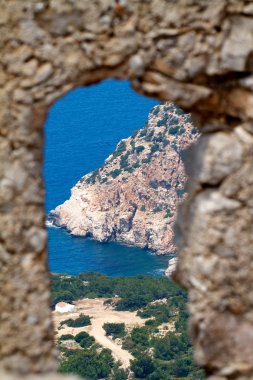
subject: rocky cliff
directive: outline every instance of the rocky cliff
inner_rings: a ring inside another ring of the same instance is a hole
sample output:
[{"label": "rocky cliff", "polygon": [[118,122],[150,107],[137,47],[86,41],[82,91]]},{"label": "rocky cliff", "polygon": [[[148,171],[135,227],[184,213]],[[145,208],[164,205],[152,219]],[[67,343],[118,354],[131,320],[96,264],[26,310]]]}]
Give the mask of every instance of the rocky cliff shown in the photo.
[{"label": "rocky cliff", "polygon": [[145,126],[133,133],[131,137],[120,141],[115,150],[106,160],[102,166],[93,172],[86,175],[71,189],[71,198],[50,213],[48,218],[55,224],[66,228],[74,235],[88,236],[102,242],[115,241],[136,246],[149,248],[159,253],[171,253],[175,251],[173,240],[173,225],[178,204],[186,195],[184,188],[186,179],[182,159],[182,151],[198,139],[198,131],[192,124],[190,116],[185,114],[171,102],[154,107],[151,111]]}]

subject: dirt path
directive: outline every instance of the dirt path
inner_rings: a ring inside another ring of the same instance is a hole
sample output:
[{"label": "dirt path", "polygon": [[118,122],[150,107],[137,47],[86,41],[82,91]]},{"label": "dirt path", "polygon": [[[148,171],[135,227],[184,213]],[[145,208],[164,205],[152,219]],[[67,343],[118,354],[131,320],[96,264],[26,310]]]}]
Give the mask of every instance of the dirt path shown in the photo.
[{"label": "dirt path", "polygon": [[[117,311],[103,304],[106,299],[92,299],[86,299],[80,300],[75,302],[76,308],[74,311],[67,313],[60,314],[62,313],[53,312],[53,318],[57,335],[59,337],[64,334],[71,334],[75,335],[82,331],[86,331],[95,338],[96,342],[102,346],[111,350],[114,358],[122,363],[122,367],[127,368],[130,364],[130,360],[134,358],[129,352],[123,349],[113,340],[106,336],[103,327],[104,323],[125,323],[126,327],[142,326],[145,324],[145,320],[137,316],[135,312],[123,311]],[[91,316],[91,325],[89,326],[78,328],[72,328],[65,325],[59,330],[60,322],[70,318],[76,319],[81,313]]]}]

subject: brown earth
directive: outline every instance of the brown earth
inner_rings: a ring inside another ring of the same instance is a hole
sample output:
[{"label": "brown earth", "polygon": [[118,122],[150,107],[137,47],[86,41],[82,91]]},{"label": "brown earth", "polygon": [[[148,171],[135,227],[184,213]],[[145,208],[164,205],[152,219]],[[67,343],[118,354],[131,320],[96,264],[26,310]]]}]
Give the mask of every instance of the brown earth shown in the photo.
[{"label": "brown earth", "polygon": [[[127,328],[131,329],[136,326],[142,326],[145,324],[145,320],[137,316],[136,312],[122,311],[116,311],[110,306],[104,304],[105,298],[100,298],[98,299],[83,299],[75,302],[76,308],[74,311],[66,313],[53,312],[53,320],[57,338],[65,334],[70,334],[75,335],[82,331],[85,331],[95,338],[96,342],[100,344],[102,347],[110,349],[114,358],[122,363],[122,367],[128,368],[130,364],[130,360],[134,358],[129,352],[125,350],[111,338],[106,336],[103,327],[104,323],[125,323],[126,327]],[[75,319],[82,313],[91,317],[91,325],[83,327],[77,328],[68,327],[67,325],[60,326],[60,323],[68,318]]]}]

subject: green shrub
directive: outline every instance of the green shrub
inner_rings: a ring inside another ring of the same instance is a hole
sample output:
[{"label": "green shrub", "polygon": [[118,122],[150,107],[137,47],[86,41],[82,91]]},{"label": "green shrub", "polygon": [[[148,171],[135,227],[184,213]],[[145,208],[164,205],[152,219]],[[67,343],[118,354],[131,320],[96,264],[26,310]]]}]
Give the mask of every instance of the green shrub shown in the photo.
[{"label": "green shrub", "polygon": [[110,175],[114,178],[115,178],[120,175],[121,171],[120,169],[116,169],[112,171],[108,174]]},{"label": "green shrub", "polygon": [[155,370],[155,366],[153,362],[152,358],[147,355],[144,355],[140,358],[132,361],[131,365],[131,369],[134,373],[137,378],[145,378]]},{"label": "green shrub", "polygon": [[126,149],[126,142],[125,141],[121,141],[118,146],[117,148],[117,152],[120,152],[121,153],[125,151]]},{"label": "green shrub", "polygon": [[187,123],[192,123],[192,120],[190,116],[187,116],[184,118],[184,122]]},{"label": "green shrub", "polygon": [[156,325],[156,321],[154,319],[150,319],[146,321],[145,322],[145,326],[152,326]]},{"label": "green shrub", "polygon": [[166,124],[163,119],[159,119],[161,120],[158,120],[157,125],[159,127],[166,126]]},{"label": "green shrub", "polygon": [[131,166],[135,169],[140,167],[140,165],[139,161],[137,161]]},{"label": "green shrub", "polygon": [[153,153],[159,150],[159,144],[155,144],[151,146],[151,153]]},{"label": "green shrub", "polygon": [[68,303],[74,301],[75,299],[75,298],[72,292],[69,290],[62,289],[61,293],[59,295],[55,295],[52,306],[54,306],[59,302],[63,301]]},{"label": "green shrub", "polygon": [[91,322],[90,317],[82,314],[76,319],[71,319],[65,320],[60,323],[60,325],[64,325],[65,324],[69,327],[81,327],[86,326],[91,324]]},{"label": "green shrub", "polygon": [[127,380],[128,378],[128,371],[122,368],[120,368],[118,367],[114,369],[112,373],[112,380]]},{"label": "green shrub", "polygon": [[94,184],[96,180],[99,173],[99,169],[94,170],[91,174],[90,177],[87,178],[86,182],[89,184]]},{"label": "green shrub", "polygon": [[145,139],[147,142],[151,141],[154,134],[154,130],[153,130],[151,131],[150,132],[148,135],[147,134]]},{"label": "green shrub", "polygon": [[74,336],[71,334],[64,334],[58,339],[61,341],[70,340],[74,340]]},{"label": "green shrub", "polygon": [[74,337],[74,338],[77,343],[79,343],[82,348],[89,348],[95,341],[94,337],[91,336],[87,333],[85,332],[81,332]]},{"label": "green shrub", "polygon": [[125,324],[123,323],[105,323],[103,326],[103,327],[105,331],[107,336],[110,335],[114,336],[115,337],[123,336],[125,333]]},{"label": "green shrub", "polygon": [[117,148],[113,153],[113,158],[115,158],[121,155],[126,149],[126,145],[125,141],[121,141],[117,147]]},{"label": "green shrub", "polygon": [[178,134],[181,135],[185,133],[186,131],[187,130],[183,127],[182,126],[179,130]]},{"label": "green shrub", "polygon": [[159,207],[155,207],[157,208],[153,209],[153,213],[157,213],[162,211],[163,210]]},{"label": "green shrub", "polygon": [[183,197],[184,194],[187,193],[186,189],[176,189],[176,194],[177,192],[178,197],[181,197],[179,198]]},{"label": "green shrub", "polygon": [[165,218],[168,218],[173,216],[173,214],[170,209],[167,209],[166,211]]},{"label": "green shrub", "polygon": [[131,333],[131,338],[135,345],[139,345],[145,348],[146,347],[148,346],[149,342],[149,332],[146,326],[142,327],[134,327]]},{"label": "green shrub", "polygon": [[[132,133],[131,137],[134,138],[138,135],[139,131],[139,130],[140,129],[136,130]],[[132,141],[133,141],[133,140],[132,139]]]},{"label": "green shrub", "polygon": [[169,360],[176,359],[178,355],[179,352],[186,352],[190,347],[190,341],[187,335],[178,336],[173,333],[169,332],[164,338],[157,339],[154,343],[154,354],[157,359],[165,360]]},{"label": "green shrub", "polygon": [[151,112],[154,113],[152,114],[156,116],[159,112],[159,107],[157,106],[154,108],[153,108]]},{"label": "green shrub", "polygon": [[140,211],[145,212],[146,210],[146,209],[145,205],[142,205],[140,209]]},{"label": "green shrub", "polygon": [[120,159],[120,167],[123,168],[127,167],[128,165],[128,160],[130,153],[131,152],[127,152],[126,154],[121,156]]},{"label": "green shrub", "polygon": [[152,155],[150,153],[144,158],[143,158],[141,162],[145,164],[147,163],[151,163],[150,162],[152,158]]},{"label": "green shrub", "polygon": [[150,321],[148,325],[152,325],[157,326],[161,324],[161,323],[165,323],[169,321],[172,316],[173,318],[174,314],[175,306],[172,304],[174,303],[169,300],[165,303],[150,304],[144,307],[143,310],[139,310],[136,314],[142,318],[149,318],[153,317],[155,319],[148,320]]},{"label": "green shrub", "polygon": [[152,180],[149,182],[149,186],[154,189],[157,189],[158,187],[158,181],[156,180]]},{"label": "green shrub", "polygon": [[172,126],[176,126],[178,124],[179,120],[179,118],[175,115],[174,115],[170,118],[169,123],[169,125]]},{"label": "green shrub", "polygon": [[153,141],[156,142],[162,142],[163,140],[163,134],[161,132],[156,136],[154,137]]},{"label": "green shrub", "polygon": [[142,152],[145,148],[146,147],[139,145],[141,146],[137,146],[135,149],[135,152],[138,154]]},{"label": "green shrub", "polygon": [[179,126],[178,125],[176,126],[171,126],[169,129],[169,133],[172,135],[176,135],[177,134],[179,130]]},{"label": "green shrub", "polygon": [[141,138],[146,136],[147,132],[147,127],[145,126],[144,128],[140,130],[139,137]]},{"label": "green shrub", "polygon": [[127,172],[132,173],[134,169],[131,167],[126,167],[123,169]]},{"label": "green shrub", "polygon": [[177,107],[175,113],[179,116],[184,116],[185,114],[183,110],[181,108]]},{"label": "green shrub", "polygon": [[175,111],[175,105],[173,106],[165,106],[164,110],[165,108],[165,112],[166,110],[169,114],[170,113],[174,111]]}]

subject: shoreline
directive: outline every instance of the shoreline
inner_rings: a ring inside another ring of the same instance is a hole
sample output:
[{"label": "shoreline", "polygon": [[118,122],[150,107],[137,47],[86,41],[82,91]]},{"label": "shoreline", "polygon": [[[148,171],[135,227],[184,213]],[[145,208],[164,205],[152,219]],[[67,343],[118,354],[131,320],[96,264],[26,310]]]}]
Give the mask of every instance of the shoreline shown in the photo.
[{"label": "shoreline", "polygon": [[157,256],[163,256],[172,258],[177,256],[176,252],[170,253],[164,252],[160,252],[147,247],[144,247],[140,245],[137,245],[129,243],[121,242],[116,240],[100,241],[90,236],[78,235],[73,233],[68,229],[65,226],[55,225],[53,221],[49,221],[47,218],[46,223],[46,228],[53,228],[60,229],[64,231],[69,235],[75,238],[76,237],[95,242],[102,245],[107,244],[116,244],[120,246],[128,247],[133,248],[138,248],[147,252],[152,255]]}]

